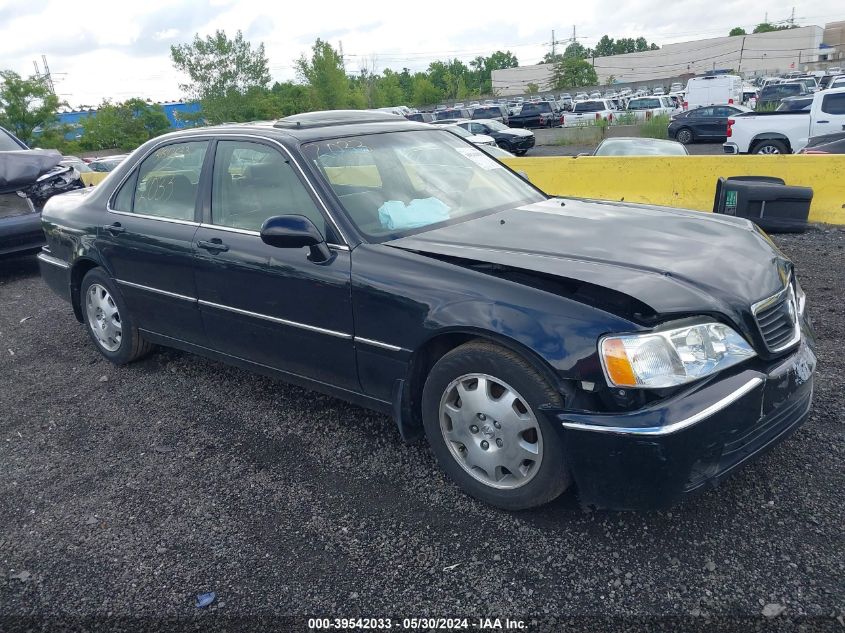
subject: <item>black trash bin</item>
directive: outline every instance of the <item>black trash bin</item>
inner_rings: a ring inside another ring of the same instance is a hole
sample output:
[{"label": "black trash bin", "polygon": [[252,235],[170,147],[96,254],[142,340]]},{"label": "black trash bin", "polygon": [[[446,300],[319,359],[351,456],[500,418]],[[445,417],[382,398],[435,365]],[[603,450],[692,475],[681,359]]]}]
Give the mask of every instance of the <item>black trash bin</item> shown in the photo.
[{"label": "black trash bin", "polygon": [[785,185],[782,179],[770,177],[742,176],[741,177],[719,178],[717,184],[713,212],[750,219],[769,233],[802,232],[806,230],[813,190],[807,187]]}]

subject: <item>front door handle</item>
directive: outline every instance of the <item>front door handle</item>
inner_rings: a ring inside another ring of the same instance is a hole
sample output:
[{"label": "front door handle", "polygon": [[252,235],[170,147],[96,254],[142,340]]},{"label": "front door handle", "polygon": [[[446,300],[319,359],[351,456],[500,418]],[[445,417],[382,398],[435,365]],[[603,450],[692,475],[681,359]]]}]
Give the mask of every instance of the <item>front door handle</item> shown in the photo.
[{"label": "front door handle", "polygon": [[214,238],[209,241],[201,240],[197,242],[197,246],[206,250],[210,252],[224,252],[229,250],[229,246],[222,243],[222,241],[218,238]]},{"label": "front door handle", "polygon": [[820,124],[825,123],[829,123],[829,120],[818,120],[817,123]]},{"label": "front door handle", "polygon": [[126,229],[119,223],[121,222],[116,222],[109,225],[104,225],[102,228],[106,231],[114,235],[116,235],[125,232]]}]

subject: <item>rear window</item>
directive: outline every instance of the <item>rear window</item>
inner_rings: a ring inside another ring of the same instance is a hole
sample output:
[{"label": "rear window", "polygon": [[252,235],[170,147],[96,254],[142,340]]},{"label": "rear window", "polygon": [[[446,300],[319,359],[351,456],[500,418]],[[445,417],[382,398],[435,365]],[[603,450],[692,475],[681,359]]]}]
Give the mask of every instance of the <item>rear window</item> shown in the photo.
[{"label": "rear window", "polygon": [[473,119],[493,118],[501,117],[502,115],[501,109],[498,107],[479,107],[474,110],[472,116]]},{"label": "rear window", "polygon": [[549,103],[545,102],[541,102],[539,103],[527,103],[523,105],[521,112],[522,115],[530,114],[545,113],[549,113],[552,111]]},{"label": "rear window", "polygon": [[595,112],[602,111],[606,109],[604,102],[600,101],[585,101],[587,102],[576,103],[573,109],[573,112]]},{"label": "rear window", "polygon": [[457,109],[448,109],[435,112],[435,118],[436,120],[464,118],[462,110]]},{"label": "rear window", "polygon": [[661,107],[661,103],[660,100],[655,98],[656,99],[635,99],[630,102],[628,108],[630,110],[639,110],[657,108]]},{"label": "rear window", "polygon": [[803,85],[797,84],[778,84],[765,87],[762,92],[761,98],[783,98],[789,96],[793,96],[800,95],[803,91]]}]

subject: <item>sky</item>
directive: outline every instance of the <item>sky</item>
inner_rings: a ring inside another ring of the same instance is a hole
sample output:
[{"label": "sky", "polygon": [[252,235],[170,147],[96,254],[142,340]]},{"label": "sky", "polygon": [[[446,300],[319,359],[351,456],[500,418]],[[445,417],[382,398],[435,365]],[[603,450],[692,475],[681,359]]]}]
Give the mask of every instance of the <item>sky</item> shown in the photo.
[{"label": "sky", "polygon": [[170,46],[222,29],[233,35],[239,28],[250,42],[264,43],[274,81],[296,79],[294,63],[318,37],[342,47],[347,71],[356,72],[359,68],[424,70],[432,60],[455,57],[466,60],[498,50],[511,50],[523,65],[537,63],[549,49],[553,31],[563,47],[574,29],[579,42],[590,47],[605,33],[613,37],[642,37],[659,45],[726,35],[734,25],[750,30],[767,16],[773,22],[789,19],[795,7],[795,22],[803,26],[845,19],[845,7],[840,0],[815,0],[801,4],[760,4],[743,0],[593,0],[578,2],[537,4],[542,12],[516,0],[463,3],[457,10],[453,3],[329,0],[290,3],[267,0],[91,0],[75,4],[66,0],[0,0],[0,69],[10,69],[24,75],[34,74],[34,59],[43,69],[42,56],[46,56],[58,95],[72,107],[93,106],[105,100],[119,101],[138,96],[158,101],[176,100],[183,96],[178,85],[186,79],[173,68],[169,56]]}]

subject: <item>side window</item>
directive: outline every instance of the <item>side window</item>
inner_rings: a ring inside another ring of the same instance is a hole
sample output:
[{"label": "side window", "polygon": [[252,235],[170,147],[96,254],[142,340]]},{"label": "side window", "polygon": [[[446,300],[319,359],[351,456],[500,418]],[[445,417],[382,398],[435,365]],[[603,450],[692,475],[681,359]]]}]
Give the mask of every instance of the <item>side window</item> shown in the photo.
[{"label": "side window", "polygon": [[832,94],[824,96],[822,103],[821,110],[828,114],[840,115],[845,114],[845,93],[840,93],[838,94]]},{"label": "side window", "polygon": [[138,171],[136,168],[130,177],[124,183],[115,197],[112,203],[112,207],[115,211],[132,212],[132,203],[137,181]]},{"label": "side window", "polygon": [[310,219],[322,234],[332,241],[331,236],[327,236],[325,220],[292,167],[278,150],[262,144],[244,141],[218,141],[214,163],[211,205],[211,220],[214,225],[258,232],[266,219],[273,216],[293,214],[302,215]]},{"label": "side window", "polygon": [[[190,221],[194,221],[198,185],[208,141],[194,141],[167,145],[156,150],[141,163],[136,175],[127,182],[136,181],[131,211],[140,214]],[[117,198],[125,201],[124,193],[122,189]]]}]

